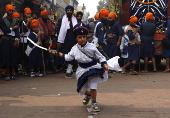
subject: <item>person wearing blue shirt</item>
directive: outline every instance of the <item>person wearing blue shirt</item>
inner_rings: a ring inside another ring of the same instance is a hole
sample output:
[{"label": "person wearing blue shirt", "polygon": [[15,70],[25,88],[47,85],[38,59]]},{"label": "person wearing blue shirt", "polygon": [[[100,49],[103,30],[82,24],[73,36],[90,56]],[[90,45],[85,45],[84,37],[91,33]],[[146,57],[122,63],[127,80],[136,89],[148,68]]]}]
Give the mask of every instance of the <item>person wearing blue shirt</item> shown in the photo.
[{"label": "person wearing blue shirt", "polygon": [[116,16],[117,15],[113,12],[111,12],[110,14],[109,12],[108,19],[108,27],[106,31],[106,42],[105,40],[106,44],[104,50],[108,57],[111,58],[116,56],[120,56],[120,50],[119,46],[120,46],[123,33],[122,27],[116,20],[115,22]]},{"label": "person wearing blue shirt", "polygon": [[[165,49],[164,47],[163,52],[162,56],[166,59],[166,68],[164,72],[170,72],[170,49]],[[167,28],[166,35],[166,36],[170,42],[170,20],[168,20]]]},{"label": "person wearing blue shirt", "polygon": [[156,26],[153,22],[152,24],[153,17],[153,14],[149,12],[148,12],[145,17],[146,17],[146,22],[142,24],[141,24],[140,28],[141,34],[141,45],[140,56],[144,58],[144,70],[140,71],[143,72],[148,72],[148,58],[150,57],[152,60],[153,66],[153,70],[154,72],[158,71],[156,69],[156,65],[154,55],[154,35],[156,31]]},{"label": "person wearing blue shirt", "polygon": [[104,41],[105,27],[107,23],[107,19],[109,12],[107,9],[101,9],[99,13],[99,17],[100,19],[98,21],[98,25],[95,27],[97,27],[96,30],[96,34],[95,35],[98,39],[98,47],[99,51],[102,51],[103,50],[103,46],[105,45]]}]

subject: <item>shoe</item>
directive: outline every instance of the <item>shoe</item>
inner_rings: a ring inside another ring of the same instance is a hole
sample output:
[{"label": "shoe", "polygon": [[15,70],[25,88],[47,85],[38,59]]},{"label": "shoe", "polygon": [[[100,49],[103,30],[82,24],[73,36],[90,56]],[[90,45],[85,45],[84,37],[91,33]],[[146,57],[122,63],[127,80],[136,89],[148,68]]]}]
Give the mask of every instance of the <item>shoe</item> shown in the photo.
[{"label": "shoe", "polygon": [[113,77],[109,75],[108,74],[108,78],[111,79]]},{"label": "shoe", "polygon": [[42,77],[44,75],[41,73],[39,72],[41,71],[37,72],[36,71],[35,76]]},{"label": "shoe", "polygon": [[100,107],[99,103],[95,102],[97,103],[92,103],[91,108],[92,111],[100,111]]},{"label": "shoe", "polygon": [[16,80],[18,78],[16,76],[12,76],[12,78],[10,79]]},{"label": "shoe", "polygon": [[91,98],[91,97],[86,95],[82,102],[83,102],[83,105],[87,105],[89,102]]},{"label": "shoe", "polygon": [[35,77],[35,72],[31,72],[30,75],[30,77]]},{"label": "shoe", "polygon": [[72,73],[66,73],[65,78],[73,78],[73,77]]},{"label": "shoe", "polygon": [[12,79],[10,77],[6,77],[5,80],[6,81],[10,81]]}]

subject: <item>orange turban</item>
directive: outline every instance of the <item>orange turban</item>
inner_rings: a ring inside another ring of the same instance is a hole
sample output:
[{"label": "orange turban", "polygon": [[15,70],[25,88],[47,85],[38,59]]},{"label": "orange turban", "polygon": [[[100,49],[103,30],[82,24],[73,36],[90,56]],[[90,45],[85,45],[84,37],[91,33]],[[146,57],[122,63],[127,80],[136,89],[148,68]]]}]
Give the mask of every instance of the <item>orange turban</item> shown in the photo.
[{"label": "orange turban", "polygon": [[100,19],[105,16],[108,16],[109,12],[107,9],[101,9],[99,13],[99,17]]},{"label": "orange turban", "polygon": [[48,11],[46,10],[40,12],[42,13],[40,14],[41,16],[48,15]]},{"label": "orange turban", "polygon": [[6,5],[5,10],[7,13],[10,9],[15,10],[15,7],[12,5],[8,5],[10,4]]},{"label": "orange turban", "polygon": [[129,22],[137,22],[138,20],[139,19],[135,16],[131,16]]},{"label": "orange turban", "polygon": [[146,19],[147,20],[152,20],[154,16],[153,15],[151,12],[146,13],[146,17],[145,15]]},{"label": "orange turban", "polygon": [[27,7],[24,9],[24,15],[28,13],[32,13],[31,9]]},{"label": "orange turban", "polygon": [[116,19],[116,13],[114,12],[110,12],[108,16],[109,17],[113,17],[111,18]]},{"label": "orange turban", "polygon": [[94,17],[96,21],[97,20],[99,19],[99,13],[96,13]]},{"label": "orange turban", "polygon": [[20,17],[20,14],[18,12],[15,12],[12,14],[12,18],[16,17]]},{"label": "orange turban", "polygon": [[31,28],[36,27],[40,26],[39,25],[39,24],[38,20],[35,19],[31,21],[30,26]]}]

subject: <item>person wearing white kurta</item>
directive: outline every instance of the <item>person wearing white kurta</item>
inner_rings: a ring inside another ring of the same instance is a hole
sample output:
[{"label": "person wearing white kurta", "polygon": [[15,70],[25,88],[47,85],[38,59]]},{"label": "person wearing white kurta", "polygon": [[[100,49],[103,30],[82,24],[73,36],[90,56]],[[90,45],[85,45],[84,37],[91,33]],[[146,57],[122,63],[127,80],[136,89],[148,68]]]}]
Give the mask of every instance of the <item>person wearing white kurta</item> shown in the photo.
[{"label": "person wearing white kurta", "polygon": [[[109,68],[107,64],[106,59],[98,50],[94,44],[90,43],[87,42],[87,36],[88,32],[86,24],[80,23],[74,27],[74,33],[76,37],[78,43],[72,47],[71,51],[67,54],[64,54],[60,52],[57,53],[58,56],[63,57],[64,60],[65,58],[65,61],[70,61],[75,59],[78,63],[78,67],[76,73],[76,77],[78,82],[77,87],[77,92],[81,95],[86,95],[84,99],[83,100],[83,104],[86,105],[89,103],[90,99],[91,99],[92,103],[91,110],[94,111],[100,111],[100,109],[99,105],[96,101],[97,91],[97,85],[100,83],[105,82],[108,78],[108,74]],[[118,63],[118,61],[119,57],[115,57],[115,58],[110,59],[108,63],[112,66],[109,67],[114,70],[115,69],[119,71],[121,69]],[[51,52],[55,54],[57,52]],[[90,89],[90,91],[86,90],[89,89]]]},{"label": "person wearing white kurta", "polygon": [[[86,73],[93,70],[91,69],[103,69],[102,64],[106,63],[106,59],[105,58],[98,50],[93,44],[86,42],[85,46],[82,47],[81,45],[77,44],[76,45],[72,47],[71,51],[67,54],[64,55],[65,61],[70,61],[74,59],[79,63],[79,65],[76,72],[76,77],[78,81],[85,73],[88,77],[88,81],[83,85],[79,91],[78,91],[80,95],[84,95],[86,90],[89,88],[90,89],[97,89],[97,84],[106,81],[108,78],[108,74],[105,70],[102,75],[96,74],[94,74],[90,75]],[[95,58],[97,61],[98,59],[100,63],[95,62],[88,67],[89,66],[84,67],[80,67],[84,64],[88,65],[88,63],[92,62]],[[86,55],[82,53],[82,52],[82,50],[84,53],[85,51]],[[87,53],[90,57],[87,56],[86,57]],[[94,57],[94,59],[90,58],[91,57]]]}]

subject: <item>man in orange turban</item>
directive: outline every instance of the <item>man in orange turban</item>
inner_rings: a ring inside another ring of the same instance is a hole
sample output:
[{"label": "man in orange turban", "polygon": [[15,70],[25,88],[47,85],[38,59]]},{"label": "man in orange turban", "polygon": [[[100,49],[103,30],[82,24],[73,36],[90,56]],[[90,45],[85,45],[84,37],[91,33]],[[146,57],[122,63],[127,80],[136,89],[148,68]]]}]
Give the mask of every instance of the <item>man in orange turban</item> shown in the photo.
[{"label": "man in orange turban", "polygon": [[145,16],[146,20],[153,20],[154,16],[153,13],[149,12],[145,14],[147,15]]},{"label": "man in orange turban", "polygon": [[96,21],[99,20],[99,13],[96,13],[94,17]]},{"label": "man in orange turban", "polygon": [[7,14],[7,16],[3,18],[0,18],[0,28],[4,34],[1,38],[2,39],[1,43],[1,47],[0,52],[1,50],[1,56],[0,67],[5,67],[7,74],[7,78],[6,76],[5,80],[8,81],[12,79],[16,79],[16,76],[15,67],[17,67],[17,60],[18,48],[17,50],[18,42],[19,38],[20,40],[19,33],[19,26],[17,25],[17,21],[14,19],[12,19],[12,15],[15,9],[14,6],[10,5],[6,5],[5,10]]},{"label": "man in orange turban", "polygon": [[122,26],[115,20],[116,18],[116,14],[114,12],[110,12],[108,16],[108,24],[109,28],[106,31],[106,36],[107,40],[106,41],[107,45],[105,46],[104,50],[108,57],[111,58],[116,56],[120,56],[120,47],[121,41],[123,34]]},{"label": "man in orange turban", "polygon": [[25,53],[27,45],[27,37],[29,36],[30,32],[30,24],[32,19],[31,15],[32,11],[31,10],[29,7],[26,7],[24,10],[24,19],[19,22],[20,30],[20,37],[21,35],[20,45],[23,45],[19,47],[20,49],[21,58],[23,71],[23,75],[27,75],[26,64],[27,66],[26,61],[27,63],[26,59],[27,57]]},{"label": "man in orange turban", "polygon": [[40,15],[41,17],[45,17],[48,18],[48,11],[46,10],[42,11],[41,11]]},{"label": "man in orange turban", "polygon": [[105,46],[104,41],[105,27],[107,24],[107,19],[109,12],[107,9],[101,9],[99,13],[99,19],[95,27],[96,28],[96,32],[94,32],[94,34],[98,40],[96,43],[96,41],[92,41],[92,43],[93,43],[97,46],[100,51],[104,50],[103,49],[104,44]]},{"label": "man in orange turban", "polygon": [[125,30],[127,37],[128,35],[128,45],[129,43],[127,50],[128,48],[128,63],[122,67],[122,72],[123,74],[126,73],[126,68],[130,66],[131,64],[132,66],[132,70],[131,75],[137,75],[137,72],[135,70],[135,64],[139,63],[140,58],[139,57],[139,51],[140,37],[138,31],[140,30],[136,28],[136,24],[138,20],[139,19],[135,16],[131,16],[129,20],[130,23],[129,24],[126,29],[126,32]]},{"label": "man in orange turban", "polygon": [[10,18],[15,10],[15,7],[12,5],[8,5],[10,4],[6,5],[5,10],[6,14],[7,12],[9,17],[10,15]]},{"label": "man in orange turban", "polygon": [[[55,33],[55,31],[52,24],[49,19],[48,16],[48,11],[46,10],[42,11],[41,12],[41,17],[37,19],[39,23],[40,27],[40,31],[43,32],[42,39],[43,46],[47,48],[50,46],[49,42],[51,38]],[[44,52],[44,56],[46,57],[44,57],[46,65],[49,65],[47,63],[47,59],[48,61],[51,65],[48,66],[50,66],[49,68],[52,68],[52,71],[55,72],[56,72],[56,68],[54,62],[53,62],[51,57],[52,57],[50,53],[46,52]],[[47,70],[48,67],[47,67],[46,67]]]},{"label": "man in orange turban", "polygon": [[152,59],[153,69],[154,73],[156,70],[156,64],[154,56],[154,35],[156,31],[156,26],[152,21],[154,17],[152,13],[151,12],[147,12],[145,18],[146,18],[146,22],[141,24],[140,28],[141,34],[141,47],[140,56],[144,58],[144,70],[140,71],[143,72],[148,72],[148,58],[151,58]]}]

